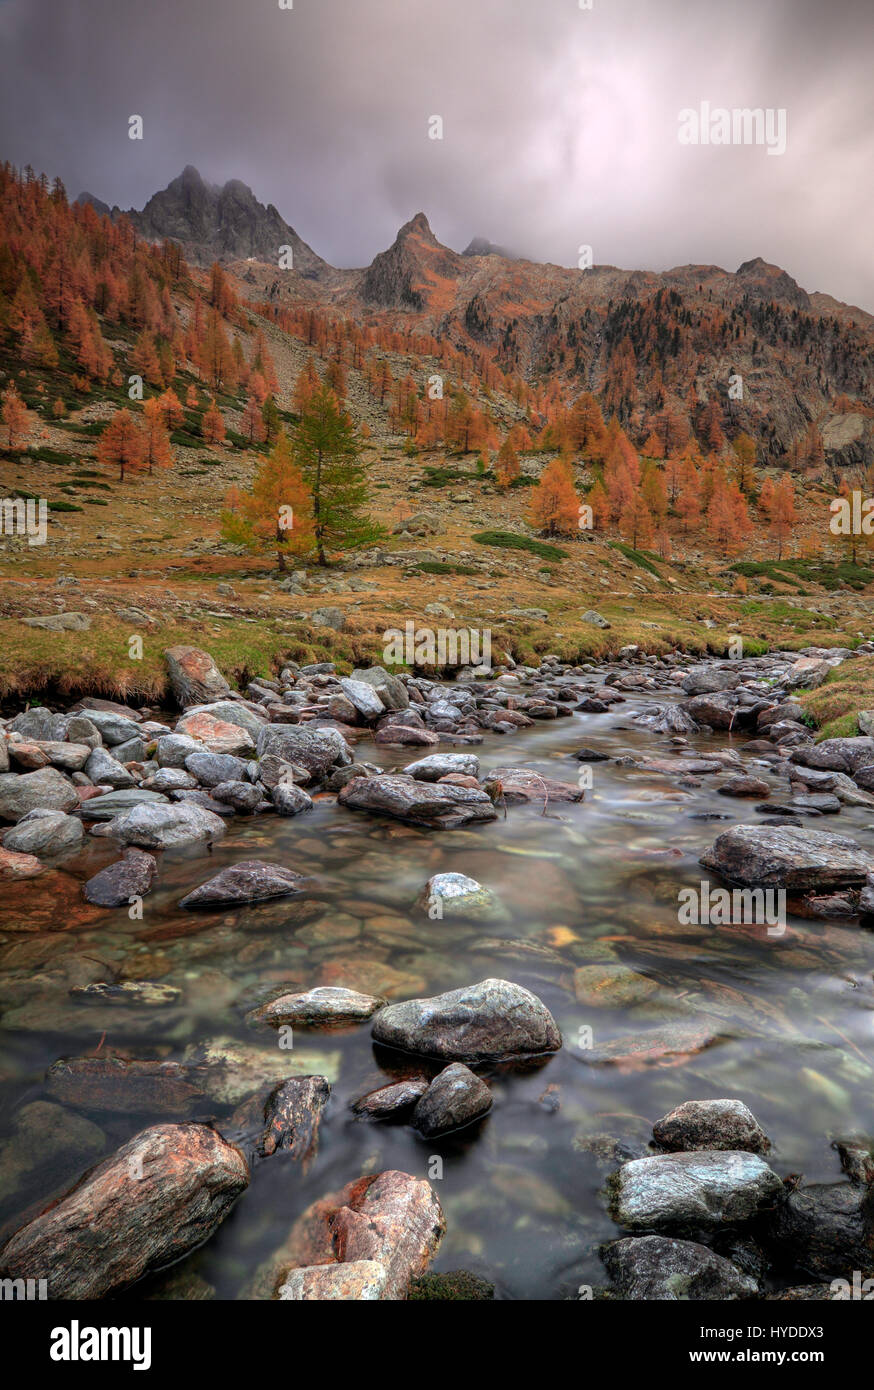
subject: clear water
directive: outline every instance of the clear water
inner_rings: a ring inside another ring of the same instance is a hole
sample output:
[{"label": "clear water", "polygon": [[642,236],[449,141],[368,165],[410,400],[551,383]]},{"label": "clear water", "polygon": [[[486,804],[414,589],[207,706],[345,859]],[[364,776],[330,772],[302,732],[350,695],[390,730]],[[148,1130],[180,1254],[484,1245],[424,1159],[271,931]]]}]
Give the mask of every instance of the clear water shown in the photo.
[{"label": "clear water", "polygon": [[[861,927],[793,919],[779,940],[746,929],[682,926],[677,917],[677,892],[705,878],[697,858],[731,821],[758,820],[751,804],[716,794],[719,776],[680,789],[675,779],[599,762],[584,803],[508,807],[507,817],[470,831],[424,832],[340,808],[325,795],[305,817],[236,819],[214,853],[167,853],[141,922],[84,905],[79,884],[116,855],[105,840],[93,839],[79,858],[29,883],[6,885],[0,907],[4,1130],[21,1104],[44,1097],[43,1074],[53,1060],[103,1049],[124,1055],[181,1058],[187,1045],[220,1036],[275,1049],[274,1034],[249,1030],[243,1012],[266,991],[335,982],[404,998],[500,975],[533,989],[553,1011],[566,1039],[561,1053],[532,1064],[493,1070],[494,1108],[481,1124],[441,1140],[422,1141],[408,1125],[363,1123],[350,1113],[349,1101],[391,1078],[424,1068],[373,1047],[368,1028],[296,1035],[295,1046],[340,1064],[316,1159],[305,1174],[279,1154],[255,1167],[251,1186],[212,1240],[182,1263],[227,1299],[243,1296],[248,1281],[309,1203],[361,1175],[393,1167],[431,1179],[444,1207],[448,1229],[434,1270],[469,1269],[493,1279],[502,1298],[573,1297],[579,1285],[605,1282],[597,1247],[617,1232],[605,1211],[603,1184],[613,1167],[580,1146],[594,1134],[645,1143],[654,1120],[685,1099],[737,1095],[750,1106],[774,1141],[773,1167],[815,1181],[837,1180],[841,1170],[830,1139],[852,1132],[872,1133],[873,935]],[[523,765],[575,783],[581,771],[572,754],[584,744],[608,752],[671,756],[669,739],[635,727],[628,716],[645,701],[633,697],[606,715],[577,714],[506,737],[488,734],[478,749],[482,768]],[[212,914],[185,913],[177,900],[223,866],[243,857],[265,857],[312,876],[313,919],[301,925],[289,900]],[[713,1046],[677,1064],[591,1066],[579,1029],[592,1028],[595,1046],[672,1023],[695,1024],[715,1034]],[[498,927],[431,921],[412,904],[429,875],[451,870],[467,873],[495,890],[510,914]],[[573,994],[573,969],[607,959],[620,961],[658,982],[657,995],[624,1009],[582,1006]],[[57,1134],[43,1166],[13,1188],[3,1179],[0,1218],[7,1232],[82,1170]],[[153,979],[182,988],[180,1005],[160,1010],[75,1005],[67,991],[86,978]],[[111,1150],[159,1116],[93,1116]],[[843,808],[841,815],[808,824],[872,840],[872,810]],[[362,743],[358,756],[400,767],[416,755]],[[743,746],[743,737],[711,735],[689,741],[700,748]],[[483,941],[516,938],[551,950],[535,955]],[[715,811],[722,821],[694,818]]]}]

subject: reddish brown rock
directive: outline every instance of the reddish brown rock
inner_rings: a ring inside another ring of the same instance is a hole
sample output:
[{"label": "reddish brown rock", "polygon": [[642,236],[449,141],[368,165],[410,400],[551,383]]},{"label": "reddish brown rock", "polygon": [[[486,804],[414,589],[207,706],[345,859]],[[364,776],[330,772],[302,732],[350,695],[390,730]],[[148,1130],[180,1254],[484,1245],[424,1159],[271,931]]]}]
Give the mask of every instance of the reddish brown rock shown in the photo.
[{"label": "reddish brown rock", "polygon": [[209,654],[192,646],[178,645],[165,650],[165,656],[171,688],[181,707],[211,702],[227,696],[231,689]]},{"label": "reddish brown rock", "polygon": [[249,1181],[249,1170],[242,1153],[207,1126],[164,1124],[144,1130],[83,1178],[72,1191],[17,1232],[0,1253],[0,1270],[6,1279],[47,1279],[49,1299],[98,1299],[127,1287],[147,1273],[178,1260],[213,1234]]}]

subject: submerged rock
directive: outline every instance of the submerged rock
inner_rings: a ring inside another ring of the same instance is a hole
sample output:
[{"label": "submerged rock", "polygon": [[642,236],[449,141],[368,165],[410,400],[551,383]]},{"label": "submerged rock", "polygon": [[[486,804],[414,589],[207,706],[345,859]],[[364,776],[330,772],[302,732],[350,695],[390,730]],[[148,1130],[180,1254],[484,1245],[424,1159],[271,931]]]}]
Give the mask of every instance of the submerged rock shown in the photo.
[{"label": "submerged rock", "polygon": [[425,911],[431,920],[458,919],[492,922],[501,922],[507,920],[509,914],[492,891],[466,875],[451,872],[434,875],[428,881],[417,900],[417,907]]},{"label": "submerged rock", "polygon": [[341,987],[321,986],[304,993],[284,994],[252,1011],[247,1017],[250,1022],[270,1024],[275,1027],[288,1025],[312,1028],[328,1028],[365,1022],[386,1002],[384,998],[369,995]]},{"label": "submerged rock", "polygon": [[751,1219],[764,1208],[772,1206],[783,1194],[783,1183],[762,1159],[748,1152],[703,1150],[637,1159],[623,1165],[613,1180],[612,1213],[618,1224],[636,1229],[716,1228],[726,1223],[736,1223]]},{"label": "submerged rock", "polygon": [[178,1062],[134,1059],[110,1056],[65,1059],[54,1062],[46,1072],[46,1089],[55,1099],[87,1111],[120,1114],[157,1114],[169,1117],[187,1117],[206,1100],[201,1076],[197,1071]]},{"label": "submerged rock", "polygon": [[472,1063],[557,1051],[561,1046],[561,1035],[550,1012],[534,994],[520,986],[499,978],[487,980],[430,998],[416,999],[389,1005],[377,1014],[371,1033],[377,1041],[404,1051]]},{"label": "submerged rock", "polygon": [[772,1145],[752,1113],[744,1103],[736,1099],[713,1099],[684,1102],[653,1125],[653,1137],[662,1148],[672,1151],[713,1150],[742,1150],[755,1153],[766,1153]]},{"label": "submerged rock", "polygon": [[656,1236],[617,1240],[605,1249],[603,1259],[615,1289],[622,1299],[643,1301],[732,1300],[753,1297],[758,1291],[757,1283],[728,1260],[699,1243]]},{"label": "submerged rock", "polygon": [[0,1253],[0,1269],[4,1277],[18,1279],[48,1277],[52,1300],[101,1298],[127,1287],[147,1273],[175,1261],[211,1237],[249,1181],[249,1169],[241,1152],[204,1124],[164,1125],[143,1130],[85,1177],[68,1195],[17,1232]]},{"label": "submerged rock", "polygon": [[532,802],[547,805],[551,802],[578,802],[584,799],[584,791],[579,786],[554,779],[532,770],[523,768],[500,767],[492,770],[484,782],[485,787],[498,802],[519,803]]},{"label": "submerged rock", "polygon": [[240,861],[226,868],[180,900],[179,906],[189,908],[214,907],[258,902],[303,892],[304,876],[284,867],[261,860],[253,859]]}]

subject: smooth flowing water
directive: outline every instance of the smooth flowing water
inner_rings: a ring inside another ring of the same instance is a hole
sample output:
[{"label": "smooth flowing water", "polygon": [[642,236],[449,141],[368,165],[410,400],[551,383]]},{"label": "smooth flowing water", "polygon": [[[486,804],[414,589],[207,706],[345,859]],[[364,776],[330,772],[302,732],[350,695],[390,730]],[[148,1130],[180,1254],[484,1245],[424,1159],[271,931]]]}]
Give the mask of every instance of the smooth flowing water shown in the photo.
[{"label": "smooth flowing water", "polygon": [[[719,775],[682,788],[674,778],[606,761],[592,766],[593,785],[580,804],[512,806],[496,821],[471,831],[422,831],[339,808],[331,795],[318,798],[313,812],[296,818],[236,818],[214,853],[166,853],[141,921],[85,905],[80,884],[118,854],[106,840],[93,839],[79,858],[30,882],[6,886],[0,906],[4,1127],[8,1133],[22,1104],[46,1098],[42,1077],[54,1059],[102,1050],[130,1056],[182,1058],[188,1046],[217,1038],[257,1050],[277,1078],[290,1070],[323,1071],[334,1083],[317,1157],[305,1174],[281,1153],[255,1166],[250,1188],[212,1240],[183,1263],[224,1298],[244,1297],[247,1283],[309,1203],[363,1174],[398,1168],[431,1179],[445,1210],[448,1229],[434,1270],[469,1269],[495,1281],[499,1298],[573,1298],[580,1285],[605,1283],[597,1247],[617,1233],[606,1212],[603,1185],[618,1160],[605,1158],[605,1135],[633,1149],[649,1140],[652,1122],[685,1099],[736,1095],[749,1105],[774,1141],[774,1169],[818,1182],[840,1178],[832,1137],[871,1132],[874,936],[862,927],[793,918],[780,938],[756,929],[685,924],[678,921],[678,892],[707,878],[697,859],[727,824],[759,820],[751,804],[716,794]],[[441,1140],[423,1140],[406,1124],[376,1124],[353,1117],[349,1101],[388,1080],[429,1068],[373,1046],[368,1025],[338,1033],[296,1032],[293,1052],[281,1053],[274,1033],[247,1028],[243,1014],[267,993],[337,983],[399,998],[435,993],[491,976],[506,977],[535,991],[557,1017],[566,1045],[552,1058],[487,1071],[495,1106],[481,1123]],[[488,734],[477,749],[482,767],[525,766],[576,784],[582,766],[572,756],[584,744],[610,755],[675,757],[668,738],[635,726],[628,717],[646,701],[632,697],[606,715],[576,714],[505,737]],[[312,876],[304,913],[290,900],[197,915],[177,907],[184,892],[244,856],[268,858]],[[22,1163],[20,1139],[0,1162],[1,1217],[7,1232],[86,1167],[53,1123],[44,1149]],[[495,889],[508,913],[501,925],[433,921],[413,903],[430,875],[452,869]],[[592,1047],[676,1024],[701,1028],[715,1040],[694,1056],[639,1065],[593,1065]],[[619,1008],[581,1004],[573,993],[576,968],[619,961],[655,982],[649,998]],[[156,980],[182,989],[177,1005],[156,1009],[74,1003],[70,985],[104,979]],[[90,1114],[109,1151],[160,1116]],[[840,816],[815,823],[872,843],[874,813],[845,806]],[[401,767],[417,754],[362,742],[357,756]],[[692,748],[743,747],[743,736],[701,735],[688,741]]]}]

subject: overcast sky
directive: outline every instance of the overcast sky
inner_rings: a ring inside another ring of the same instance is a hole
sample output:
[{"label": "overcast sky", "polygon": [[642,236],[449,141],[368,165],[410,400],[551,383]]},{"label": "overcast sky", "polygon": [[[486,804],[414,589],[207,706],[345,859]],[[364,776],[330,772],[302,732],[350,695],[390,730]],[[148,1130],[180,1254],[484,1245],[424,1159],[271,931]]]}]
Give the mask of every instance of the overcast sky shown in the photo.
[{"label": "overcast sky", "polygon": [[[592,245],[595,262],[658,270],[691,262],[736,266],[757,254],[784,267],[803,285],[874,310],[871,245],[874,222],[874,2],[859,0],[594,0],[587,11],[575,0],[295,0],[288,11],[275,0],[0,0],[0,156],[62,177],[72,198],[85,188],[111,204],[139,207],[190,162],[211,182],[240,177],[333,265],[361,266],[392,242],[400,224],[423,209],[440,239],[460,251],[477,234],[535,258],[574,266],[580,244]],[[681,145],[677,114],[704,101],[715,107],[785,108],[789,127],[786,153],[771,157],[762,146]],[[144,140],[128,139],[128,117],[143,116]],[[428,139],[428,120],[443,119],[443,140]]]}]

